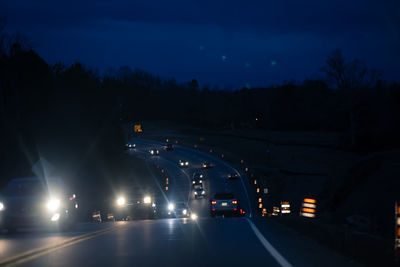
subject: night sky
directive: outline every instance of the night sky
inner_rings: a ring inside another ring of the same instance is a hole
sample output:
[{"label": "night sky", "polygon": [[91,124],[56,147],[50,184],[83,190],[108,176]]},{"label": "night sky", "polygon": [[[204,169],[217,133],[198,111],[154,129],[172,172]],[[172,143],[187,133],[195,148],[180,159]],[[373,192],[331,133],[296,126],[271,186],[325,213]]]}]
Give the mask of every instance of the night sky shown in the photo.
[{"label": "night sky", "polygon": [[165,78],[174,77],[180,82],[197,78],[201,84],[218,85],[222,88],[238,88],[246,85],[251,87],[275,84],[294,79],[300,81],[321,76],[319,70],[329,53],[335,49],[341,49],[347,59],[358,58],[366,62],[369,66],[383,71],[383,78],[400,81],[400,0],[338,0],[334,1],[298,0],[275,1],[199,0],[194,1],[184,0],[107,0],[86,1],[78,0],[0,0],[0,16],[7,16],[7,32],[17,31],[27,35],[40,55],[51,64],[62,61],[68,64],[79,61],[92,68],[96,68],[102,73],[110,67],[117,68],[123,65],[143,69]]}]

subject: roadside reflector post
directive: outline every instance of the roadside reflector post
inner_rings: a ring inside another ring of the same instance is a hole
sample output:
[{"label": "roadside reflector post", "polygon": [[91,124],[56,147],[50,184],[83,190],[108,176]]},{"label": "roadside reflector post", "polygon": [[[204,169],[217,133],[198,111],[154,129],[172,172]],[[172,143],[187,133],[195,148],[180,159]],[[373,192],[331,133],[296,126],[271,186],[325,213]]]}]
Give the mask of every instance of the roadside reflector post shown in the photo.
[{"label": "roadside reflector post", "polygon": [[280,212],[280,208],[276,206],[274,206],[273,209],[272,216],[278,216]]},{"label": "roadside reflector post", "polygon": [[398,262],[400,261],[400,202],[396,201],[398,202],[395,202],[395,240],[394,247],[395,261]]},{"label": "roadside reflector post", "polygon": [[256,188],[256,192],[259,193],[260,192],[260,188]]},{"label": "roadside reflector post", "polygon": [[221,154],[221,158],[224,158],[224,154]]},{"label": "roadside reflector post", "polygon": [[301,209],[300,216],[311,218],[314,218],[316,215],[316,199],[312,198],[304,198]]},{"label": "roadside reflector post", "polygon": [[165,190],[168,191],[168,186],[167,187],[166,185]]},{"label": "roadside reflector post", "polygon": [[166,181],[167,186],[169,183],[169,178],[167,176]]},{"label": "roadside reflector post", "polygon": [[281,212],[282,216],[284,214],[286,215],[291,213],[290,204],[290,202],[286,201],[282,201],[281,204]]},{"label": "roadside reflector post", "polygon": [[264,188],[263,190],[264,194],[268,194],[268,188]]},{"label": "roadside reflector post", "polygon": [[263,208],[262,211],[262,217],[265,217],[267,213],[267,212],[266,208]]},{"label": "roadside reflector post", "polygon": [[262,203],[259,203],[259,208],[262,209],[263,207]]},{"label": "roadside reflector post", "polygon": [[262,202],[262,198],[260,196],[258,199],[259,204],[260,203]]},{"label": "roadside reflector post", "polygon": [[249,170],[247,166],[245,169],[245,172],[249,172],[247,171]]},{"label": "roadside reflector post", "polygon": [[241,158],[240,163],[243,164],[244,162],[243,158],[242,160]]},{"label": "roadside reflector post", "polygon": [[254,179],[254,185],[257,185],[257,181],[258,180]]}]

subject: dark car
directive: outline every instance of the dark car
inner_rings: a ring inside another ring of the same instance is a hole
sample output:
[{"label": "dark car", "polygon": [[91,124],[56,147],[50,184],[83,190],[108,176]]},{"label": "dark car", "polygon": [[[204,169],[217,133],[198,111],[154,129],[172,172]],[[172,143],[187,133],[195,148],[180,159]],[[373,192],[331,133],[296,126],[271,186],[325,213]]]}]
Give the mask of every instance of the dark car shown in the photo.
[{"label": "dark car", "polygon": [[231,173],[227,175],[228,179],[233,180],[233,179],[237,179],[239,177],[238,173]]},{"label": "dark car", "polygon": [[157,207],[155,198],[156,198],[155,194],[150,189],[134,188],[130,188],[126,194],[122,194],[117,196],[114,201],[113,216],[113,220],[125,220],[148,219],[152,219],[156,218],[157,214]]},{"label": "dark car", "polygon": [[10,231],[14,231],[21,228],[36,226],[55,226],[62,230],[68,230],[73,229],[76,223],[78,206],[75,194],[66,191],[66,188],[60,179],[52,178],[48,178],[44,179],[36,177],[22,178],[12,179],[1,192],[0,199],[2,209],[0,212],[0,222],[1,228],[6,229]]},{"label": "dark car", "polygon": [[209,162],[205,162],[202,164],[202,168],[205,169],[213,168],[212,167],[213,165]]},{"label": "dark car", "polygon": [[203,187],[201,186],[197,186],[199,187],[195,187],[194,190],[193,188],[194,194],[195,199],[201,198],[205,198],[207,196],[205,195],[206,193]]},{"label": "dark car", "polygon": [[187,203],[183,202],[179,202],[175,203],[174,202],[170,202],[167,207],[168,209],[168,215],[173,217],[180,218],[189,218],[191,214],[188,206]]},{"label": "dark car", "polygon": [[203,178],[204,180],[203,174],[199,173],[194,173],[192,177],[192,186],[199,184],[202,185],[203,183]]},{"label": "dark car", "polygon": [[228,192],[228,193],[223,192],[225,193],[216,193],[212,199],[210,201],[210,214],[213,218],[217,215],[234,216],[244,216],[245,212],[240,207],[239,202],[233,193]]},{"label": "dark car", "polygon": [[164,150],[169,151],[170,151],[174,150],[174,146],[171,144],[166,144],[163,146]]},{"label": "dark car", "polygon": [[128,149],[132,149],[136,148],[136,144],[132,143],[127,143],[126,145],[125,143],[125,148]]},{"label": "dark car", "polygon": [[150,155],[153,156],[159,155],[159,150],[155,148],[151,148],[149,151]]}]

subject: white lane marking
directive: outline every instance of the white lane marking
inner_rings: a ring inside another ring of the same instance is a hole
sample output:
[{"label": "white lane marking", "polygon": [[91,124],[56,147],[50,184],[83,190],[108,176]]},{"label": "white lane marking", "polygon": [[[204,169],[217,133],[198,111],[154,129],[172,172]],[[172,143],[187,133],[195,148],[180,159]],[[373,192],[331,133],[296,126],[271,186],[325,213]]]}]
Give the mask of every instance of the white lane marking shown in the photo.
[{"label": "white lane marking", "polygon": [[250,226],[259,240],[265,248],[278,263],[283,267],[293,267],[293,265],[288,262],[267,240],[258,229],[254,224],[249,218],[246,218]]}]

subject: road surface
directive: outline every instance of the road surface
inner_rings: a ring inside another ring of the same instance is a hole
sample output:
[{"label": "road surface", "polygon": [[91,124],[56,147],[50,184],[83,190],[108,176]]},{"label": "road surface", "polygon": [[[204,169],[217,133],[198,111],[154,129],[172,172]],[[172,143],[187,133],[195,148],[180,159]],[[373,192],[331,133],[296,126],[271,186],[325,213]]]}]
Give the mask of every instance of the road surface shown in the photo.
[{"label": "road surface", "polygon": [[[174,195],[176,200],[187,201],[191,209],[200,217],[196,220],[175,218],[152,220],[138,220],[126,222],[88,223],[80,223],[76,231],[71,233],[60,233],[43,230],[27,230],[13,235],[7,234],[0,235],[0,265],[9,266],[173,266],[339,266],[358,266],[357,264],[333,252],[281,225],[270,219],[251,216],[250,202],[242,180],[227,181],[226,175],[237,171],[227,163],[210,155],[189,148],[178,146],[172,151],[163,151],[159,142],[142,139],[133,139],[137,147],[127,152],[134,156],[143,158],[167,171],[170,179],[169,196]],[[247,211],[247,216],[243,218],[210,218],[209,213],[209,197],[220,191],[233,191]],[[206,199],[195,200],[191,192],[190,178],[205,160],[215,165],[210,169],[203,171],[206,177],[204,185],[207,193]],[[160,149],[160,156],[152,156],[147,152],[152,146]],[[179,159],[190,161],[189,168],[182,169],[178,165]]]}]

